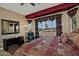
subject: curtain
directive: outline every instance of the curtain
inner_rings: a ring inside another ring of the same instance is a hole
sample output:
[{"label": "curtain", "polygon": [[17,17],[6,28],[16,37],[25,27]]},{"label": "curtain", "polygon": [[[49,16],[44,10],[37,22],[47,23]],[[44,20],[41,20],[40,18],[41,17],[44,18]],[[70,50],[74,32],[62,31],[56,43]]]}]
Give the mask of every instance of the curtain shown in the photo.
[{"label": "curtain", "polygon": [[74,8],[76,9],[73,9],[67,12],[70,17],[72,20],[72,31],[74,31],[75,30],[77,26],[76,15],[75,15],[78,9],[79,8]]},{"label": "curtain", "polygon": [[44,21],[42,21],[42,29],[46,29],[46,22]]},{"label": "curtain", "polygon": [[49,16],[38,19],[37,24],[38,22],[38,26],[36,25],[38,27],[38,31],[46,29],[44,30],[46,30],[50,29],[54,31],[58,31],[62,29],[60,29],[61,27],[60,28],[61,24],[61,14],[56,14],[58,15]]},{"label": "curtain", "polygon": [[62,32],[62,14],[57,15],[55,16],[56,20],[56,34],[57,36],[61,36]]},{"label": "curtain", "polygon": [[47,20],[46,22],[47,26],[47,28],[52,28],[52,26],[53,22],[51,20]]},{"label": "curtain", "polygon": [[56,20],[55,18],[52,22],[52,28],[56,28]]},{"label": "curtain", "polygon": [[28,29],[31,30],[32,28],[32,20],[27,20],[28,24]]},{"label": "curtain", "polygon": [[42,29],[42,23],[40,22],[38,22],[38,29]]},{"label": "curtain", "polygon": [[52,21],[50,18],[45,21],[44,20],[40,22],[39,20],[38,22],[38,29],[51,29],[56,28],[56,19],[52,19]]}]

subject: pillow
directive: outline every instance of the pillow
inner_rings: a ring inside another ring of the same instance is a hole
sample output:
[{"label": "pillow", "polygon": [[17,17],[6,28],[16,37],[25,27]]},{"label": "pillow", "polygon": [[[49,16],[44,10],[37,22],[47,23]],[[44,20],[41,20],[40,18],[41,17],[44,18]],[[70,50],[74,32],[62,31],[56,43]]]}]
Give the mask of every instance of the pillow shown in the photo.
[{"label": "pillow", "polygon": [[76,29],[75,32],[78,33],[79,33],[79,29]]},{"label": "pillow", "polygon": [[65,33],[62,38],[61,42],[62,44],[66,44],[67,43],[69,38],[67,33]]},{"label": "pillow", "polygon": [[58,41],[61,42],[62,42],[62,37],[63,39],[64,34],[61,34],[61,36],[58,36]]},{"label": "pillow", "polygon": [[79,34],[75,36],[74,42],[79,49]]},{"label": "pillow", "polygon": [[72,31],[69,35],[69,36],[73,36],[72,37],[77,35],[79,33],[73,32]]}]

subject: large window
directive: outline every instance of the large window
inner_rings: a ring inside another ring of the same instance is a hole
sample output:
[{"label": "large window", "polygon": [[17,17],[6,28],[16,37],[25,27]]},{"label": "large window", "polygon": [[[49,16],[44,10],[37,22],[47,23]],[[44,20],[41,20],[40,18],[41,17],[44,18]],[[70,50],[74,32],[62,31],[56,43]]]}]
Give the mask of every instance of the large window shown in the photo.
[{"label": "large window", "polygon": [[38,22],[38,29],[42,29],[42,22]]},{"label": "large window", "polygon": [[[35,22],[35,29],[36,33],[38,32],[39,34],[40,31],[47,32],[56,32],[56,35],[59,36],[62,34],[62,14],[58,14],[54,15],[48,16],[42,18],[36,19]],[[36,34],[36,35],[37,35],[38,34]]]},{"label": "large window", "polygon": [[56,28],[56,19],[52,20],[53,21],[49,20],[47,22],[47,28],[51,29]]},{"label": "large window", "polygon": [[43,21],[45,20],[40,21],[42,22],[38,21],[38,30],[46,30],[50,29],[51,30],[55,30],[56,28],[56,19],[51,19],[53,20],[48,19],[47,20]]}]

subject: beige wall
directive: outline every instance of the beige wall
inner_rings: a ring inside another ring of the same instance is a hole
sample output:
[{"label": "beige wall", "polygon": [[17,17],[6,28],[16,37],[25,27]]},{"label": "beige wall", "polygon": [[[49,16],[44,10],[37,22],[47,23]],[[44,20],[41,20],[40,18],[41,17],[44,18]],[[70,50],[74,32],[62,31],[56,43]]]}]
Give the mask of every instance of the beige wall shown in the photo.
[{"label": "beige wall", "polygon": [[1,35],[1,19],[12,20],[21,22],[20,23],[20,32],[21,33],[17,34],[19,36],[25,36],[25,26],[26,20],[24,16],[25,15],[21,15],[15,12],[10,11],[6,9],[0,7],[0,45],[1,45],[3,40],[2,39],[7,37],[7,38],[11,37],[15,37],[16,36],[16,34],[5,35]]},{"label": "beige wall", "polygon": [[62,17],[62,29],[63,33],[69,33],[70,31],[70,22],[69,17],[66,10],[65,12],[64,10]]},{"label": "beige wall", "polygon": [[[67,13],[69,10],[68,11],[63,11],[63,12],[56,13],[51,15],[56,15],[56,14],[64,14],[62,15],[62,25],[63,27],[62,27],[62,30],[64,33],[70,33],[72,31],[72,25],[71,24],[72,24],[72,19],[70,18]],[[77,25],[79,27],[79,6],[73,7],[76,8],[77,7],[78,9],[77,13],[76,13],[76,17],[77,17]],[[32,31],[35,32],[35,21],[34,20],[32,21],[33,25],[32,25]],[[55,34],[56,35],[56,33],[55,32],[53,32],[53,36]],[[46,33],[49,34],[48,32],[46,32],[42,34],[46,34]],[[73,9],[73,8],[72,8]],[[71,10],[71,9],[70,9]],[[51,34],[51,33],[50,34]]]}]

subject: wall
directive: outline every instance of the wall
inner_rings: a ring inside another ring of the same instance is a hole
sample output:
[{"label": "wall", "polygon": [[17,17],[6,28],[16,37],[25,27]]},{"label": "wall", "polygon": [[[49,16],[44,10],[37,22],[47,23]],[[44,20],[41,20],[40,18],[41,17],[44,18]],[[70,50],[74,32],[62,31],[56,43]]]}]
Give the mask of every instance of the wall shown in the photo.
[{"label": "wall", "polygon": [[[7,38],[11,37],[15,37],[16,35],[19,36],[24,36],[25,38],[25,26],[26,20],[24,16],[25,15],[21,15],[15,12],[10,11],[6,9],[0,7],[0,45],[4,44],[2,42],[3,40],[2,39],[7,37]],[[16,34],[4,35],[1,34],[1,19],[12,20],[21,22],[20,23],[20,33],[18,34]]]},{"label": "wall", "polygon": [[[69,33],[72,32],[72,25],[71,24],[72,24],[72,19],[70,18],[67,13],[69,10],[66,11],[60,12],[59,13],[56,13],[51,15],[62,14],[62,30],[64,33]],[[77,7],[78,9],[77,13],[76,13],[76,17],[77,17],[77,25],[79,27],[79,6],[73,7],[76,8]],[[35,32],[35,21],[34,20],[32,21],[33,25],[32,25],[32,31]],[[57,33],[53,32],[53,35],[55,35]],[[46,33],[49,34],[48,32],[46,32],[42,34],[46,34]],[[46,15],[47,17],[48,15]],[[43,15],[42,17],[44,17]],[[41,18],[41,17],[38,17]],[[72,8],[73,9],[73,8]],[[70,9],[71,10],[71,9]],[[50,34],[51,34],[51,33]]]}]

